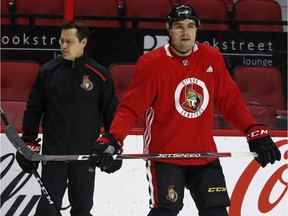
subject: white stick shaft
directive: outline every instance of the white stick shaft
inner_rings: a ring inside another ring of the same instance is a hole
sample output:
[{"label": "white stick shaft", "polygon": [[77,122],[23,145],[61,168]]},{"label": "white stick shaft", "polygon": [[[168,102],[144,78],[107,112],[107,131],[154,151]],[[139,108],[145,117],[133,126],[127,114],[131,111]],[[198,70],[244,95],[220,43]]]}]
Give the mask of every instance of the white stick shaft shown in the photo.
[{"label": "white stick shaft", "polygon": [[231,157],[258,157],[258,156],[256,152],[231,152]]}]

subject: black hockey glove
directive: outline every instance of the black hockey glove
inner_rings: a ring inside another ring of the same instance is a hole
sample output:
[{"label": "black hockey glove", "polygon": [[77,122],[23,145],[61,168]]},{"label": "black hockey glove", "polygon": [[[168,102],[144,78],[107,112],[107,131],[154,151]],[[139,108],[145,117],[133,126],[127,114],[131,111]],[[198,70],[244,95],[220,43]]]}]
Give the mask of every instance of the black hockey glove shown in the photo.
[{"label": "black hockey glove", "polygon": [[[24,172],[28,173],[32,173],[33,168],[34,169],[37,170],[39,163],[38,161],[30,161],[24,157],[21,153],[17,151],[16,154],[16,160]],[[39,143],[41,140],[40,138],[35,140],[32,138],[28,136],[25,136],[21,137],[23,141],[27,146],[29,148],[33,151],[39,153],[40,153],[40,151],[41,147]]]},{"label": "black hockey glove", "polygon": [[113,173],[119,170],[122,166],[122,160],[114,160],[113,157],[111,163],[110,161],[110,166],[107,166],[106,169],[101,168],[100,167],[101,171],[103,171],[109,174]]},{"label": "black hockey glove", "polygon": [[[93,145],[90,155],[89,160],[89,170],[90,172],[94,172],[96,166],[100,168],[103,171],[109,171],[109,173],[114,172],[118,170],[117,167],[121,168],[122,164],[122,163],[114,161],[112,156],[115,154],[120,154],[122,150],[121,148],[122,144],[118,141],[109,133],[104,133]],[[114,169],[112,169],[112,168],[114,164]]]},{"label": "black hockey glove", "polygon": [[281,158],[281,154],[278,148],[273,141],[270,136],[266,125],[262,125],[258,124],[260,125],[255,125],[248,128],[245,132],[249,146],[250,151],[252,152],[256,152],[258,155],[258,157],[255,157],[256,161],[261,164],[262,167],[264,167],[269,163],[273,164],[277,160],[279,161]]}]

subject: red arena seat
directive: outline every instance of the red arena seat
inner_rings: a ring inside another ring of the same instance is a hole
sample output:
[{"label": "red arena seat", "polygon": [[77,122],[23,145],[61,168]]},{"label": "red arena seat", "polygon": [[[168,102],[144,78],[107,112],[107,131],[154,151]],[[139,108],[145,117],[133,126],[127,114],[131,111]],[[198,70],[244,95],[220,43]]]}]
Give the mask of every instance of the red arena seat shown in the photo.
[{"label": "red arena seat", "polygon": [[[204,19],[212,19],[216,21],[219,20],[227,20],[228,18],[228,10],[227,6],[225,2],[220,0],[204,0],[206,1],[200,0],[183,0],[182,4],[186,4],[191,6],[191,7],[195,9],[200,19],[200,21]],[[229,30],[229,25],[225,23],[203,23],[202,21],[200,29],[203,30],[212,30],[225,31]]]},{"label": "red arena seat", "polygon": [[[173,6],[173,3],[169,0],[127,0],[125,8],[125,16],[130,17],[135,17],[142,18],[140,17],[151,18],[161,18],[166,19],[167,15],[169,11]],[[166,27],[165,21],[163,22],[153,22],[149,21],[151,22],[139,22],[138,24],[138,28],[159,29],[165,29]],[[132,26],[132,21],[126,22],[126,27],[131,28]]]},{"label": "red arena seat", "polygon": [[[10,13],[9,8],[9,0],[1,0],[1,14],[8,14]],[[11,21],[9,17],[1,17],[1,25],[11,24]]]},{"label": "red arena seat", "polygon": [[75,19],[84,23],[88,26],[91,27],[105,27],[109,28],[114,27],[119,27],[121,26],[121,22],[116,20],[117,21],[99,20],[87,19],[77,18],[77,16],[96,16],[111,17],[115,17],[119,16],[119,13],[118,8],[121,3],[120,1],[114,0],[84,0],[80,1],[74,1],[74,11]]},{"label": "red arena seat", "polygon": [[120,102],[121,100],[123,95],[130,84],[134,75],[135,63],[115,63],[109,66],[109,70],[113,79],[116,91],[117,96]]},{"label": "red arena seat", "polygon": [[[24,0],[17,0],[15,4],[15,13],[22,14],[27,14],[34,15],[38,14],[45,15],[49,15],[52,17],[42,18],[35,18],[35,25],[55,26],[59,26],[63,23],[63,18],[54,18],[51,16],[55,15],[59,15],[63,16],[64,12],[64,8],[63,1],[61,0],[28,0],[30,1]],[[29,25],[30,23],[29,18],[17,18],[16,20],[16,24],[21,25]]]},{"label": "red arena seat", "polygon": [[28,96],[31,88],[34,82],[39,71],[40,65],[38,62],[12,61],[1,61],[1,100],[10,100],[23,101],[27,101]]},{"label": "red arena seat", "polygon": [[243,98],[246,102],[248,104],[269,105],[276,109],[284,109],[284,99],[282,83],[282,78],[281,73],[278,68],[274,67],[254,66],[239,66],[234,69],[232,74],[234,79],[240,90],[241,94]]},{"label": "red arena seat", "polygon": [[[250,112],[257,124],[263,124],[267,125],[270,129],[274,130],[277,129],[277,124],[276,126],[277,120],[277,115],[276,110],[272,107],[268,105],[255,105],[247,104],[247,106]],[[225,129],[235,129],[235,128],[232,124],[225,122]]]},{"label": "red arena seat", "polygon": [[[134,75],[135,63],[115,63],[109,66],[109,70],[113,79],[116,91],[117,96],[120,102],[121,102],[123,96],[125,92],[129,86],[132,80]],[[138,123],[136,123],[135,128],[143,128],[144,122],[142,117]]]},{"label": "red arena seat", "polygon": [[[10,124],[13,125],[18,132],[20,132],[22,128],[23,117],[24,111],[25,111],[27,102],[23,101],[1,101],[1,107],[5,113]],[[5,131],[3,129],[1,126],[1,131],[1,132]]]},{"label": "red arena seat", "polygon": [[[237,20],[263,21],[282,21],[281,7],[277,1],[267,0],[239,0],[235,3],[234,8],[234,19]],[[282,32],[283,30],[282,26],[280,25],[273,25],[253,24],[240,24],[239,27],[239,31],[246,31],[269,32]]]}]

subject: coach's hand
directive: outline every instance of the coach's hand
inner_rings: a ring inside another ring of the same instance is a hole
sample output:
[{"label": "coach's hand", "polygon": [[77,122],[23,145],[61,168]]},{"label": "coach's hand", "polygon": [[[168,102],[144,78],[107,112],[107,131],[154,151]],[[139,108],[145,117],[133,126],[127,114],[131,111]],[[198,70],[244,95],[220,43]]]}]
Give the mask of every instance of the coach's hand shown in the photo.
[{"label": "coach's hand", "polygon": [[262,167],[264,167],[269,163],[273,164],[277,160],[279,161],[281,158],[281,154],[278,148],[270,137],[267,126],[263,125],[256,125],[249,127],[245,132],[249,146],[250,151],[252,152],[256,152],[258,155],[258,157],[255,157],[256,161],[260,163]]},{"label": "coach's hand", "polygon": [[[39,161],[31,161],[25,158],[21,153],[17,151],[16,154],[16,160],[24,172],[28,173],[32,173],[33,168],[34,169],[37,170],[39,163]],[[35,140],[32,138],[28,136],[23,136],[21,137],[23,141],[27,146],[30,149],[35,152],[40,153],[41,147],[42,146],[38,143],[42,140],[40,138]]]},{"label": "coach's hand", "polygon": [[93,145],[90,155],[89,160],[89,170],[90,172],[94,172],[96,166],[100,168],[103,171],[105,171],[109,173],[114,172],[121,168],[122,164],[122,161],[117,163],[115,159],[114,161],[112,155],[121,153],[122,149],[121,148],[122,144],[114,138],[111,134],[107,133],[104,133]]}]

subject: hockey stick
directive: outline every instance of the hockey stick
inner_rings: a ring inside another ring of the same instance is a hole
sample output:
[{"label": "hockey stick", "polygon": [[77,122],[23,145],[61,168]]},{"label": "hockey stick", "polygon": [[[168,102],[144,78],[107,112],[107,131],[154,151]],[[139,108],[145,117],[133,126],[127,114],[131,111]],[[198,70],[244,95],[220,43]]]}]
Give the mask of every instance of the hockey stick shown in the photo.
[{"label": "hockey stick", "polygon": [[[15,129],[12,125],[10,125],[4,112],[0,107],[1,117],[6,127],[5,133],[10,141],[19,152],[27,159],[24,154],[25,151],[28,149],[28,150],[33,152],[34,151],[30,150],[22,140]],[[32,169],[32,173],[36,179],[40,186],[42,193],[46,198],[49,204],[52,209],[51,209],[54,214],[56,213],[57,215],[61,216],[60,210],[58,208],[55,204],[48,192],[41,178],[36,169]],[[17,146],[17,143],[20,141],[18,140],[13,140],[15,139],[14,136],[19,138],[19,139],[23,142],[19,144],[21,146]],[[7,134],[13,134],[13,136],[11,135],[8,136]],[[27,149],[26,149],[22,147],[26,147]],[[21,150],[24,150],[24,153],[23,151]],[[9,131],[11,132],[6,132]]]},{"label": "hockey stick", "polygon": [[52,209],[51,210],[54,216],[54,214],[56,214],[60,216],[62,216],[59,209],[58,208],[49,194],[45,186],[44,185],[42,180],[40,176],[37,171],[38,170],[33,169],[32,172],[34,176],[38,182],[40,186],[42,193],[46,198]]},{"label": "hockey stick", "polygon": [[[1,108],[1,116],[6,126],[6,130],[5,131],[6,135],[10,141],[19,152],[22,153],[25,158],[31,161],[63,161],[84,160],[88,160],[90,155],[42,155],[30,150],[22,140],[13,126],[9,124],[6,115]],[[149,160],[154,159],[182,159],[187,158],[185,159],[198,158],[205,158],[228,157],[257,157],[257,154],[254,152],[222,152],[218,153],[218,152],[203,153],[199,152],[200,153],[177,153],[155,154],[121,154],[113,156],[115,160],[130,159],[145,159]]]}]

